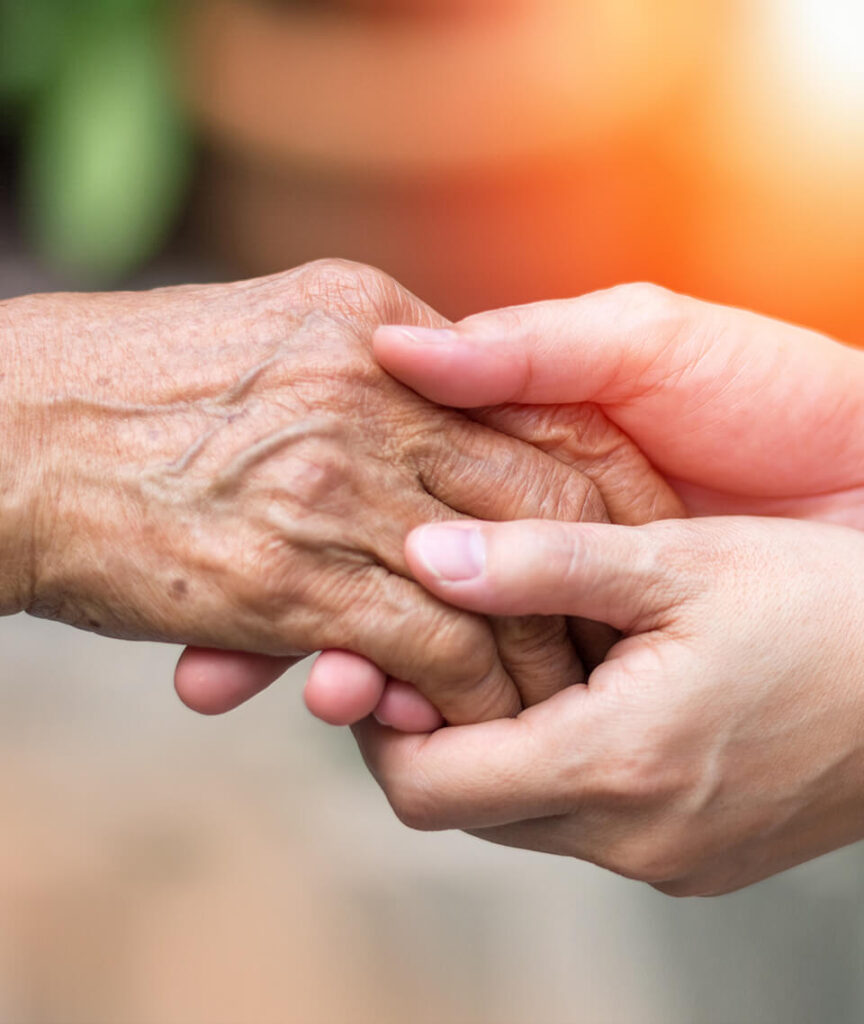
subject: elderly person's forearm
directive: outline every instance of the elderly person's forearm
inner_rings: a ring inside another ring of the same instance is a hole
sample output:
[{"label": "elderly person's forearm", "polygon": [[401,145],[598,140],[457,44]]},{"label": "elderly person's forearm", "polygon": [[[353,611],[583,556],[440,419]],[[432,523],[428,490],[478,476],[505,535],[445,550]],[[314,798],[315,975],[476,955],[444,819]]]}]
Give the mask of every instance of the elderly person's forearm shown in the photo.
[{"label": "elderly person's forearm", "polygon": [[[465,615],[430,596],[410,579],[403,553],[404,537],[419,522],[470,515],[505,519],[526,515],[604,518],[603,504],[587,479],[531,447],[427,402],[384,374],[371,357],[371,335],[382,322],[443,323],[442,319],[384,275],[367,268],[327,261],[258,281],[131,294],[38,296],[14,301],[3,308],[15,368],[6,409],[15,429],[8,480],[23,473],[20,491],[9,486],[9,606],[113,636],[162,640],[297,659],[322,647],[344,647],[377,661],[389,674],[421,684],[451,722],[469,721],[515,713],[524,703],[512,677],[534,644],[532,628]],[[564,686],[581,671],[562,620],[552,635],[543,623],[544,639],[557,650],[554,668]]]},{"label": "elderly person's forearm", "polygon": [[38,421],[32,414],[34,393],[38,391],[38,352],[41,340],[35,336],[28,345],[19,326],[14,302],[2,302],[0,306],[0,615],[14,614],[28,607],[32,592],[35,543],[38,526],[36,508],[40,474],[39,444],[40,436]]}]

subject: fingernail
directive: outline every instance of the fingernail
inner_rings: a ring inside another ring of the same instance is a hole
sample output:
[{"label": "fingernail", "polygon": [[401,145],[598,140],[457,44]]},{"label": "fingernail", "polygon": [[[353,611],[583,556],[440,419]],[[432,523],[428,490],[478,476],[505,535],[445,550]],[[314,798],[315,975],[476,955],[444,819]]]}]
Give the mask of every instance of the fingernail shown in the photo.
[{"label": "fingernail", "polygon": [[378,330],[392,332],[398,334],[402,339],[406,339],[413,344],[440,344],[458,340],[459,336],[457,332],[451,329],[437,329],[418,327],[409,327],[398,325],[386,325]]},{"label": "fingernail", "polygon": [[434,525],[422,528],[416,536],[415,546],[420,559],[433,574],[440,579],[455,582],[475,579],[482,575],[485,569],[485,541],[479,530],[454,526]]}]

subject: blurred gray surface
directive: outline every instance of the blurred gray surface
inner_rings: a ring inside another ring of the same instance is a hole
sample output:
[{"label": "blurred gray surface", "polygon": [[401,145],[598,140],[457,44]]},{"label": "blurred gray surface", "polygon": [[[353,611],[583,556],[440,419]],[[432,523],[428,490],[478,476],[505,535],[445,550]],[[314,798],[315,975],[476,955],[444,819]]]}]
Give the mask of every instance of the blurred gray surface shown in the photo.
[{"label": "blurred gray surface", "polygon": [[[677,902],[586,865],[488,846],[462,835],[414,835],[397,823],[359,761],[349,735],[314,722],[301,705],[302,668],[240,711],[221,719],[200,719],[181,707],[170,687],[176,649],[115,642],[23,617],[1,620],[0,811],[5,828],[0,855],[0,1023],[5,1024],[316,1024],[368,1022],[482,1024],[848,1024],[864,1020],[864,850],[847,849],[740,894],[714,901]],[[53,286],[9,243],[0,253],[0,296]],[[166,265],[155,268],[143,283],[207,278],[206,268]]]},{"label": "blurred gray surface", "polygon": [[[678,1024],[851,1022],[864,1017],[861,897],[864,869],[860,848],[849,849],[740,894],[713,901],[675,902],[586,865],[488,846],[461,835],[419,835],[401,828],[362,769],[348,736],[314,722],[301,707],[299,671],[241,711],[219,720],[199,719],[181,707],[169,687],[175,651],[151,645],[126,645],[23,617],[0,621],[3,657],[2,704],[4,878],[0,886],[8,910],[0,918],[0,1008],[9,1024],[115,1021],[453,1021],[524,1024]],[[137,990],[165,990],[173,956],[185,980],[177,990],[186,1014],[170,1017],[170,1003],[143,1001]],[[219,969],[196,979],[187,962],[202,943]],[[158,955],[160,926],[172,931],[173,954]],[[138,903],[165,905],[154,923],[134,910]],[[282,951],[281,969],[264,970],[259,958]],[[214,922],[204,919],[195,895],[215,905]],[[244,1008],[239,1016],[219,1016],[225,1003]]]}]

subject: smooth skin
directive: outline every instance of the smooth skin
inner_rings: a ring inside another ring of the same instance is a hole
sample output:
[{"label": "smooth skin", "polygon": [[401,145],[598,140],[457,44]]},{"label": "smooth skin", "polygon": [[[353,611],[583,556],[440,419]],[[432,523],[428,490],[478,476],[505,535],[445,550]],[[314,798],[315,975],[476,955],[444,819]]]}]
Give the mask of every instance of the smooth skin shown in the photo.
[{"label": "smooth skin", "polygon": [[[680,501],[682,515],[745,514],[796,517],[864,527],[864,355],[821,335],[743,311],[704,303],[647,284],[625,286],[567,301],[551,302],[478,315],[444,331],[385,326],[376,333],[373,351],[388,372],[433,401],[458,406],[545,409],[564,428],[587,408],[638,446]],[[382,672],[373,688],[371,667],[327,652],[315,663],[307,685],[307,704],[324,719],[332,718],[342,699],[350,710],[372,712],[371,699],[380,694],[376,712],[382,721],[402,730],[419,721],[432,729],[436,713],[415,691],[399,686],[390,695]],[[608,467],[616,465],[614,451],[606,461],[607,476],[599,479],[591,466],[608,507],[615,509],[626,491],[626,473],[609,478]],[[368,700],[361,703],[353,672],[363,676]],[[332,679],[341,672],[341,689]]]},{"label": "smooth skin", "polygon": [[588,680],[507,721],[440,729],[430,735],[406,735],[367,719],[354,728],[366,761],[403,822],[420,829],[462,828],[490,841],[588,860],[674,895],[714,895],[735,890],[864,836],[864,637],[860,628],[864,597],[864,533],[845,527],[792,520],[727,517],[657,523],[641,527],[562,523],[446,524],[423,527],[408,538],[407,556],[416,578],[443,601],[483,614],[597,615],[625,636]]}]

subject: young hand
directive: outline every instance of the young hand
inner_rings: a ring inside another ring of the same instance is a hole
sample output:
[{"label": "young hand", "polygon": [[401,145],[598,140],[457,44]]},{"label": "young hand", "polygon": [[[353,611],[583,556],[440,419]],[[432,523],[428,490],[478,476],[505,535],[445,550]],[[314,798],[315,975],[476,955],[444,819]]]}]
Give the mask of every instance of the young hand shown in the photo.
[{"label": "young hand", "polygon": [[420,829],[463,828],[491,841],[586,859],[675,895],[707,895],[731,891],[864,837],[864,641],[860,627],[864,606],[864,533],[843,527],[792,520],[727,518],[662,522],[637,528],[536,522],[432,525],[413,532],[406,549],[416,579],[445,602],[486,615],[594,615],[620,629],[624,637],[588,679],[523,712],[517,719],[441,729],[431,735],[405,735],[367,719],[354,728],[367,762],[403,822]]}]

